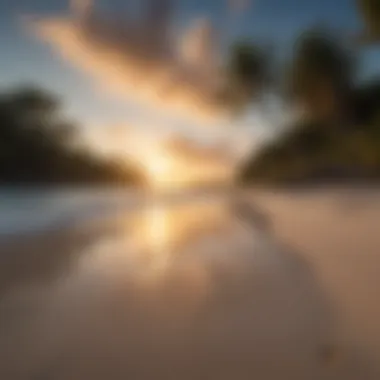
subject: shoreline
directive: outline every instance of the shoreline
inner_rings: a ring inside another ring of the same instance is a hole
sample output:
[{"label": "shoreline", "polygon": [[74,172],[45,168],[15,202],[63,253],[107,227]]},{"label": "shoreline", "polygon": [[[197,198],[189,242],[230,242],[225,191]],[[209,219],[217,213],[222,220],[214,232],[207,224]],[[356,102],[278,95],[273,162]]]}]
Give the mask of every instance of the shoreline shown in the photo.
[{"label": "shoreline", "polygon": [[[29,375],[35,371],[48,371],[52,364],[51,352],[83,357],[83,368],[76,361],[67,363],[66,369],[82,375],[81,368],[90,372],[104,363],[84,360],[89,355],[99,352],[112,367],[114,358],[134,358],[129,364],[145,363],[152,351],[135,347],[151,347],[153,333],[157,373],[162,375],[169,364],[175,361],[179,371],[202,367],[203,360],[214,363],[240,363],[242,351],[245,361],[236,370],[271,379],[283,376],[295,379],[304,379],[314,375],[323,378],[329,375],[338,380],[357,379],[358,373],[368,373],[378,378],[380,358],[380,307],[378,300],[380,257],[380,237],[376,221],[380,220],[380,192],[372,191],[375,200],[357,203],[350,211],[341,206],[342,192],[282,193],[254,190],[238,194],[253,207],[262,210],[269,220],[270,228],[265,234],[242,227],[242,234],[251,240],[250,244],[228,245],[229,234],[222,228],[217,239],[223,243],[214,251],[200,250],[173,254],[170,268],[153,271],[143,257],[138,257],[139,266],[135,267],[123,238],[128,238],[129,226],[125,224],[125,215],[92,221],[54,231],[16,239],[8,244],[0,243],[0,299],[0,317],[4,326],[0,351],[10,359],[9,344],[31,365],[41,366],[36,369],[26,366],[23,370]],[[28,334],[32,334],[39,349],[20,349]],[[11,359],[3,362],[3,369],[17,371]],[[131,367],[119,365],[127,376]],[[273,362],[278,363],[281,369],[274,369]],[[219,365],[209,367],[217,373]],[[114,239],[122,244],[111,245]],[[190,240],[196,240],[196,233]]]}]

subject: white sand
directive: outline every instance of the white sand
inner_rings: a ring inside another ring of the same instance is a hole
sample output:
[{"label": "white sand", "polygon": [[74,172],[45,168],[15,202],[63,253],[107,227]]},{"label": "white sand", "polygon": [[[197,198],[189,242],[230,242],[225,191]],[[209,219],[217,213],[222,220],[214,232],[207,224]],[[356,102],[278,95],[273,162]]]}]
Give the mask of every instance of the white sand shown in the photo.
[{"label": "white sand", "polygon": [[366,347],[376,356],[376,360],[380,363],[380,297],[378,291],[380,287],[380,190],[362,188],[344,189],[307,190],[296,192],[274,192],[270,193],[260,192],[250,197],[270,215],[274,233],[277,239],[288,244],[298,251],[308,262],[315,272],[321,287],[333,306],[338,329],[344,331],[346,338]]}]

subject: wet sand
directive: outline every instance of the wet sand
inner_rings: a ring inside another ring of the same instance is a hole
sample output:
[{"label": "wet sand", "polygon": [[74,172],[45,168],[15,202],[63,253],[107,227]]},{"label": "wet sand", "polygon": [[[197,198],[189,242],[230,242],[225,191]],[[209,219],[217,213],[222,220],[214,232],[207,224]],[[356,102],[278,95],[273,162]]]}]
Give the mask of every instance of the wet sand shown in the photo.
[{"label": "wet sand", "polygon": [[[143,215],[137,214],[112,221],[0,242],[0,379],[183,379],[309,379],[380,379],[380,304],[377,293],[380,283],[380,232],[376,222],[380,220],[380,193],[362,194],[342,194],[336,191],[299,193],[250,191],[245,194],[251,210],[247,212],[247,203],[186,204],[169,210],[160,207]],[[260,213],[268,220],[265,225],[257,217]]]}]

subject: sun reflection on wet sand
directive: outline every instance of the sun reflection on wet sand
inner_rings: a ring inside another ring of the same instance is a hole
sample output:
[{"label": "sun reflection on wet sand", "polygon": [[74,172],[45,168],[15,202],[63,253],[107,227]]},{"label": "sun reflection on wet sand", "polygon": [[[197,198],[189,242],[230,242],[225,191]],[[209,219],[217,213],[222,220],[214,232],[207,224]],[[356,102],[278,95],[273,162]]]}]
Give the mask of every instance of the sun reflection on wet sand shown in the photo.
[{"label": "sun reflection on wet sand", "polygon": [[139,286],[146,286],[150,284],[156,287],[174,277],[180,277],[195,289],[206,288],[207,278],[207,269],[204,261],[208,251],[222,251],[220,245],[221,235],[226,239],[232,236],[234,230],[231,217],[224,201],[204,199],[181,203],[169,204],[157,199],[151,199],[140,211],[118,221],[112,234],[106,235],[90,244],[81,254],[76,271],[95,272],[101,271],[103,275],[114,276],[118,273],[124,273]]},{"label": "sun reflection on wet sand", "polygon": [[1,256],[2,298],[0,308],[0,378],[9,379],[122,379],[126,378],[168,380],[223,380],[256,378],[272,380],[286,378],[297,380],[310,379],[359,379],[353,368],[363,371],[366,364],[352,351],[337,352],[344,357],[334,366],[325,367],[326,358],[335,357],[334,322],[328,302],[313,269],[299,254],[251,228],[244,228],[238,217],[230,213],[229,205],[222,200],[199,200],[169,205],[161,202],[152,202],[139,212],[126,215],[111,228],[95,230],[83,236],[76,231],[53,235],[33,241],[22,249],[18,245],[17,254],[23,259],[19,261],[14,253]]},{"label": "sun reflection on wet sand", "polygon": [[146,210],[144,217],[146,219],[145,238],[148,244],[151,256],[150,258],[156,271],[164,270],[167,266],[170,259],[171,245],[170,247],[169,240],[170,229],[168,212],[161,204],[156,204]]},{"label": "sun reflection on wet sand", "polygon": [[154,200],[138,215],[134,219],[130,233],[130,238],[134,241],[140,252],[139,255],[145,262],[147,272],[162,272],[166,270],[176,261],[181,260],[179,252],[186,250],[201,240],[221,232],[229,228],[228,212],[223,203],[219,201],[215,202],[206,201],[192,202],[181,204],[168,205],[160,201]]}]

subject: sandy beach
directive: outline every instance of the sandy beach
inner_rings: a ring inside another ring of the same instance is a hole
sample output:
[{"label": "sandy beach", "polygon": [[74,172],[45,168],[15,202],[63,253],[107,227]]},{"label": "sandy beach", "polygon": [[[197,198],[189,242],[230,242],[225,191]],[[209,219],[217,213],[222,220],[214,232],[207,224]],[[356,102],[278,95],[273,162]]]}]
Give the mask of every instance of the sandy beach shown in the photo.
[{"label": "sandy beach", "polygon": [[[284,191],[248,190],[233,202],[224,200],[195,202],[155,208],[98,223],[3,240],[0,244],[0,379],[138,379],[218,379],[338,379],[380,379],[380,304],[377,293],[380,283],[380,190],[357,189],[353,190],[319,189],[320,190]],[[264,215],[265,223],[258,219],[257,214]]]}]

